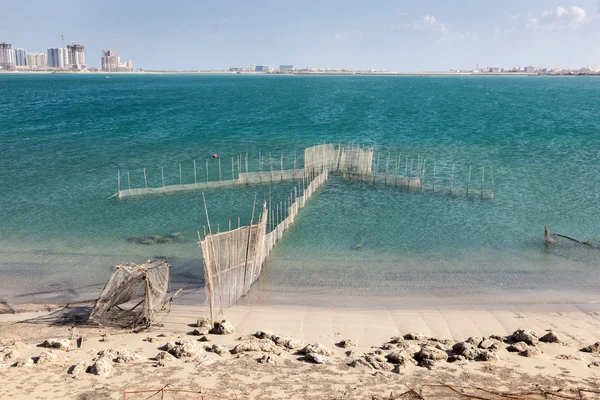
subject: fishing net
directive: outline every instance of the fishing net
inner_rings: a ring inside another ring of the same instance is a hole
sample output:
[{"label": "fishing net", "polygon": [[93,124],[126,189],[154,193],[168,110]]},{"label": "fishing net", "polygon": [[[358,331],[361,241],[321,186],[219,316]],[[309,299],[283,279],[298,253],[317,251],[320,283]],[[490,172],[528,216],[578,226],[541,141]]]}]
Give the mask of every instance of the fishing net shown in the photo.
[{"label": "fishing net", "polygon": [[128,263],[117,265],[114,272],[107,282],[94,307],[90,316],[90,321],[107,326],[125,327],[150,326],[156,314],[163,309],[168,291],[169,279],[169,264],[164,260],[148,260],[145,264],[139,265]]}]

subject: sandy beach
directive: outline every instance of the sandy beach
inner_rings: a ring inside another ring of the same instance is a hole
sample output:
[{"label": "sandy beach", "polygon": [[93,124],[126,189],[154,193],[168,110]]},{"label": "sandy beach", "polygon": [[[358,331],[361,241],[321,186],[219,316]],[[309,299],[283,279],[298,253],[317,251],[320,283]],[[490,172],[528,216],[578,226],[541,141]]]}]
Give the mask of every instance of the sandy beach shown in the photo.
[{"label": "sandy beach", "polygon": [[[255,399],[470,398],[501,398],[502,393],[522,393],[521,398],[542,398],[544,392],[557,392],[556,398],[598,398],[600,394],[600,353],[580,351],[600,340],[600,304],[541,305],[358,311],[300,307],[233,306],[222,315],[236,329],[232,334],[193,335],[198,319],[208,316],[206,308],[174,304],[168,313],[158,318],[158,326],[135,333],[127,330],[105,329],[80,323],[90,308],[84,306],[0,315],[0,379],[3,383],[0,398],[146,399],[154,393],[124,393],[165,388],[156,398]],[[535,337],[531,345],[516,343],[512,334],[519,329],[530,330]],[[45,348],[41,345],[46,339],[71,339],[65,348]],[[96,374],[88,368],[101,358],[109,370],[106,376]],[[551,330],[559,344],[538,341]],[[306,345],[318,343],[312,356],[301,354]],[[258,345],[257,351],[243,351],[238,346],[243,343]],[[180,359],[164,353],[167,348]]]}]

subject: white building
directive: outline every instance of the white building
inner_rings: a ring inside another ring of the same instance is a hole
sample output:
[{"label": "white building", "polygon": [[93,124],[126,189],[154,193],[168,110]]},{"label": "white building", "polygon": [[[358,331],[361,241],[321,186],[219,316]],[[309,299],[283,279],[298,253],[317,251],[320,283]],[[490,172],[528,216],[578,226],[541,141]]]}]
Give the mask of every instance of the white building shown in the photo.
[{"label": "white building", "polygon": [[65,56],[64,57],[65,52],[64,49],[60,48],[47,48],[47,66],[51,68],[65,68],[65,62],[64,64]]},{"label": "white building", "polygon": [[12,44],[2,42],[0,45],[0,68],[11,68],[15,65],[14,58],[14,52],[12,48]]},{"label": "white building", "polygon": [[120,62],[120,58],[117,54],[116,47],[115,50],[106,50],[102,49],[101,64],[101,70],[109,72],[129,72],[133,71],[132,62],[130,61],[123,63]]},{"label": "white building", "polygon": [[76,70],[86,69],[87,67],[85,60],[84,46],[79,44],[72,43],[67,46],[68,60],[68,67],[72,69],[78,69]]},{"label": "white building", "polygon": [[18,48],[14,50],[15,56],[15,65],[18,66],[27,66],[27,49]]},{"label": "white building", "polygon": [[29,52],[28,54],[27,52],[27,64],[29,67],[36,68],[43,68],[47,67],[46,56],[46,54],[44,53]]}]

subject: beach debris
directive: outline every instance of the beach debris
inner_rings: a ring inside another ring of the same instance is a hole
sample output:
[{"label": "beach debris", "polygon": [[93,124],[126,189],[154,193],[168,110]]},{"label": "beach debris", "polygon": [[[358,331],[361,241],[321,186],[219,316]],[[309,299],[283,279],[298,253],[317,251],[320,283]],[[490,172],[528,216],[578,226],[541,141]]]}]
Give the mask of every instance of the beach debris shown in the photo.
[{"label": "beach debris", "polygon": [[169,290],[169,263],[165,260],[159,259],[157,260],[149,260],[141,265],[130,263],[121,264],[116,266],[115,270],[107,282],[90,315],[89,320],[104,326],[114,326],[126,328],[149,327],[152,323],[157,313],[167,307],[178,292],[168,299],[167,295]]},{"label": "beach debris", "polygon": [[198,341],[203,342],[208,342],[212,341],[212,338],[208,335],[205,335],[201,336],[198,340]]},{"label": "beach debris", "polygon": [[177,358],[188,357],[193,357],[200,353],[201,353],[205,350],[193,342],[187,341],[179,341],[175,342],[168,342],[166,346],[168,352]]},{"label": "beach debris", "polygon": [[115,360],[114,361],[118,363],[124,363],[141,362],[146,361],[146,357],[143,356],[135,353],[133,353],[126,349],[121,349],[116,352],[117,356]]},{"label": "beach debris", "polygon": [[418,341],[425,340],[428,338],[425,335],[417,332],[412,332],[404,335],[403,338],[406,340],[414,340]]},{"label": "beach debris", "polygon": [[277,364],[278,362],[273,355],[267,354],[269,355],[265,355],[258,359],[258,362],[262,364]]},{"label": "beach debris", "polygon": [[483,362],[495,361],[499,359],[499,358],[495,351],[489,350],[488,351],[487,349],[480,352],[478,357],[477,358],[478,361],[485,361]]},{"label": "beach debris", "polygon": [[279,345],[277,346],[282,346],[288,349],[293,350],[297,349],[304,346],[304,342],[298,340],[291,337],[287,337],[273,336],[271,340],[273,340],[275,344]]},{"label": "beach debris", "polygon": [[484,339],[483,337],[469,337],[468,339],[463,342],[470,344],[475,347],[478,347],[479,345]]},{"label": "beach debris", "polygon": [[205,366],[210,365],[215,363],[216,361],[215,359],[207,355],[199,355],[192,360],[193,362],[199,365]]},{"label": "beach debris", "polygon": [[322,364],[326,363],[327,359],[328,358],[321,354],[312,353],[309,353],[305,354],[305,360],[318,364]]},{"label": "beach debris", "polygon": [[600,342],[597,342],[593,344],[585,347],[581,349],[582,352],[595,353],[600,353]]},{"label": "beach debris", "polygon": [[142,341],[146,341],[150,343],[153,343],[158,341],[158,339],[154,337],[147,337]]},{"label": "beach debris", "polygon": [[314,344],[309,344],[307,345],[299,351],[302,354],[309,354],[307,353],[320,354],[326,356],[330,356],[334,353],[326,346],[320,343],[312,343]]},{"label": "beach debris", "polygon": [[67,350],[71,347],[72,343],[71,340],[67,339],[46,339],[42,344],[43,347],[63,350]]},{"label": "beach debris", "polygon": [[257,338],[257,336],[253,335],[244,335],[237,338],[236,337],[236,341],[242,341],[253,340]]},{"label": "beach debris", "polygon": [[393,338],[392,336],[389,342],[389,343],[396,344],[402,343],[404,342],[404,338],[399,336],[394,336]]},{"label": "beach debris", "polygon": [[562,342],[558,334],[552,331],[550,331],[547,333],[539,339],[540,342],[553,343],[560,343]]},{"label": "beach debris", "polygon": [[87,368],[87,372],[93,374],[100,376],[108,376],[112,373],[112,369],[111,360],[107,357],[99,357],[93,364]]},{"label": "beach debris", "polygon": [[88,366],[88,361],[85,359],[81,359],[78,363],[74,365],[69,368],[68,373],[74,376],[78,376],[82,373],[85,372]]},{"label": "beach debris", "polygon": [[21,356],[20,352],[16,350],[13,350],[3,355],[3,361],[7,362],[8,361],[15,361],[21,357]]},{"label": "beach debris", "polygon": [[417,361],[430,360],[448,360],[448,355],[446,352],[436,348],[436,347],[430,345],[426,345],[421,347],[421,349],[416,353],[415,353],[414,357]]},{"label": "beach debris", "polygon": [[338,347],[345,348],[355,347],[359,345],[358,344],[355,340],[349,339],[345,339],[336,344]]},{"label": "beach debris", "polygon": [[161,351],[155,356],[155,360],[157,360],[172,361],[176,359],[176,357],[166,351]]},{"label": "beach debris", "polygon": [[477,359],[480,355],[480,351],[473,343],[473,341],[469,342],[465,341],[466,342],[459,342],[453,345],[452,349],[455,354],[463,356],[466,359],[472,361]]},{"label": "beach debris", "polygon": [[231,351],[232,354],[237,354],[247,352],[263,352],[274,353],[278,351],[277,347],[272,340],[266,339],[256,339],[249,341],[245,341],[235,346]]},{"label": "beach debris", "polygon": [[273,333],[269,331],[265,331],[259,330],[253,335],[257,338],[260,339],[266,339],[273,340],[273,337],[277,336]]},{"label": "beach debris", "polygon": [[104,333],[101,337],[100,342],[110,342],[111,338],[111,335],[108,333]]},{"label": "beach debris", "polygon": [[167,333],[161,333],[157,335],[157,338],[167,338],[171,337],[171,334]]},{"label": "beach debris", "polygon": [[21,359],[16,362],[15,367],[29,367],[34,365],[34,360],[31,358],[27,358],[25,359]]},{"label": "beach debris", "polygon": [[594,361],[587,366],[590,368],[600,368],[600,361]]},{"label": "beach debris", "polygon": [[512,340],[516,342],[524,342],[529,345],[536,345],[538,342],[538,336],[535,332],[527,330],[521,329],[517,329],[511,336]]},{"label": "beach debris", "polygon": [[403,364],[416,365],[417,363],[411,354],[403,350],[397,350],[392,352],[387,355],[387,359],[390,363],[397,364]]},{"label": "beach debris", "polygon": [[213,344],[211,348],[211,351],[218,355],[229,354],[229,350],[227,347],[227,346],[219,344]]},{"label": "beach debris", "polygon": [[528,347],[526,350],[520,353],[519,354],[526,357],[533,357],[538,356],[542,354],[542,352],[539,348],[533,347]]},{"label": "beach debris", "polygon": [[215,322],[213,328],[210,333],[223,335],[226,334],[230,334],[234,332],[234,327],[228,320],[224,319],[219,322]]},{"label": "beach debris", "polygon": [[507,351],[511,352],[515,352],[520,353],[525,351],[530,347],[524,342],[517,342],[512,344],[507,347]]},{"label": "beach debris", "polygon": [[504,344],[502,340],[499,340],[491,337],[486,339],[485,338],[479,343],[478,347],[481,349],[485,349],[494,351],[498,351],[504,349]]},{"label": "beach debris", "polygon": [[556,355],[555,359],[560,360],[583,361],[585,360],[581,357],[573,355],[562,354],[557,356]]},{"label": "beach debris", "polygon": [[432,359],[424,359],[420,361],[419,366],[426,368],[430,370],[436,367],[435,366],[436,361]]},{"label": "beach debris", "polygon": [[57,359],[58,357],[56,354],[51,351],[43,351],[38,357],[36,361],[37,364],[43,364],[51,362]]},{"label": "beach debris", "polygon": [[200,336],[204,335],[208,335],[213,327],[213,325],[209,319],[203,317],[198,319],[196,323],[197,329],[195,329],[192,333],[192,334]]},{"label": "beach debris", "polygon": [[364,354],[355,350],[350,350],[345,352],[346,356],[351,359],[360,358],[364,356]]},{"label": "beach debris", "polygon": [[374,370],[392,371],[394,369],[394,365],[388,361],[385,355],[373,353],[368,353],[361,357],[358,357],[352,360],[348,365],[355,368],[360,366],[364,366]]},{"label": "beach debris", "polygon": [[393,350],[397,348],[396,344],[390,343],[384,343],[381,347],[382,350]]},{"label": "beach debris", "polygon": [[550,237],[550,232],[548,227],[546,226],[544,226],[544,232],[545,242],[547,245],[550,244],[555,244],[556,242],[555,240]]}]

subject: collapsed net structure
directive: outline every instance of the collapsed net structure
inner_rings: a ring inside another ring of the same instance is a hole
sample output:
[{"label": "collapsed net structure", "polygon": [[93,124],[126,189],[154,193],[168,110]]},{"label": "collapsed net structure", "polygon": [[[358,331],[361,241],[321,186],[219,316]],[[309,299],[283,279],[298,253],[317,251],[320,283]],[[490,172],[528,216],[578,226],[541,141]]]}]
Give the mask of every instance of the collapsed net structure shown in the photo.
[{"label": "collapsed net structure", "polygon": [[199,245],[202,250],[206,285],[210,310],[211,319],[214,320],[217,309],[222,312],[224,307],[228,307],[235,303],[249,291],[253,283],[259,279],[263,267],[272,249],[294,221],[300,209],[304,207],[307,200],[328,180],[328,171],[322,163],[319,171],[315,174],[310,173],[306,176],[310,179],[309,185],[304,185],[305,179],[301,189],[295,188],[286,201],[282,202],[283,206],[270,210],[265,202],[256,223],[254,223],[254,211],[249,225],[214,234],[210,233],[210,224],[208,234],[202,239],[198,231]]},{"label": "collapsed net structure", "polygon": [[165,260],[148,260],[145,264],[139,265],[128,263],[117,265],[95,304],[90,316],[90,321],[107,326],[127,327],[148,326],[152,323],[157,313],[165,307],[169,286],[169,263]]}]

